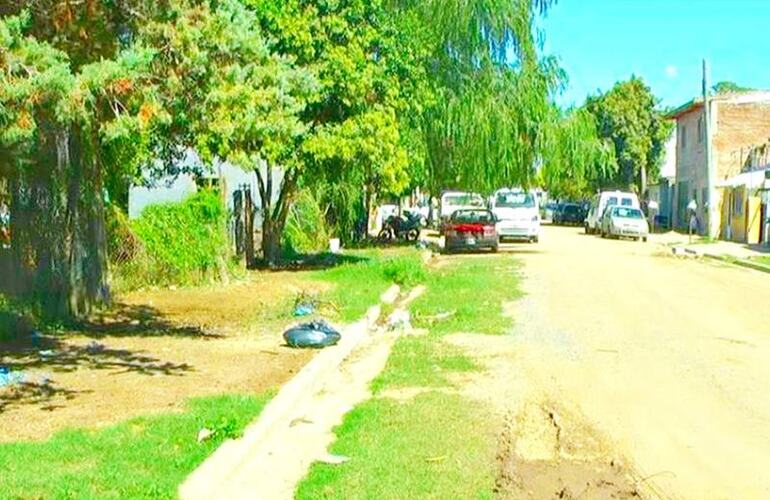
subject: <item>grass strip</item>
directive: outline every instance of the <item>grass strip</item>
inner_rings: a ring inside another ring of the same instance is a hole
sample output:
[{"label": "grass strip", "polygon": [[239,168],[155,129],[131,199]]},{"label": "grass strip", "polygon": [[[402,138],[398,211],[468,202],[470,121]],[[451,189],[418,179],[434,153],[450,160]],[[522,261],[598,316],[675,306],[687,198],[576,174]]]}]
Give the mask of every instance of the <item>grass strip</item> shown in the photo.
[{"label": "grass strip", "polygon": [[[69,430],[58,433],[48,440],[37,443],[13,443],[0,445],[0,488],[3,498],[109,499],[114,498],[177,498],[177,488],[189,474],[211,454],[225,439],[238,436],[249,422],[259,414],[272,396],[223,396],[191,400],[185,412],[138,418],[100,430]],[[212,438],[201,443],[197,441],[198,431],[204,427],[216,431]]]},{"label": "grass strip", "polygon": [[475,407],[462,397],[438,392],[420,394],[405,404],[386,398],[376,398],[360,405],[350,413],[335,431],[338,437],[331,449],[332,453],[349,457],[350,461],[341,465],[315,464],[297,489],[296,499],[351,498],[378,500],[412,498],[492,498],[495,475],[494,463],[496,448],[495,430],[483,409]]},{"label": "grass strip", "polygon": [[[423,328],[428,328],[432,335],[443,335],[451,333],[505,334],[509,332],[512,325],[512,319],[503,315],[503,303],[520,298],[518,264],[512,257],[504,255],[480,257],[473,256],[453,258],[449,264],[432,269],[427,280],[428,291],[415,301],[411,309],[415,318],[415,326]],[[438,320],[432,319],[443,314],[449,314],[446,318]]]}]

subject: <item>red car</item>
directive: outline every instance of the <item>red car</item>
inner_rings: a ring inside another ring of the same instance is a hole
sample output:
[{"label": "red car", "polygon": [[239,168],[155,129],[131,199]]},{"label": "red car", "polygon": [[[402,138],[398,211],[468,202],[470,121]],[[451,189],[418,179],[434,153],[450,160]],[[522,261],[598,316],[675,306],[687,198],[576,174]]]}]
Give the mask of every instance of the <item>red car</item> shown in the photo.
[{"label": "red car", "polygon": [[499,240],[496,228],[496,218],[490,210],[482,209],[465,209],[454,212],[446,226],[445,233],[445,251],[450,252],[461,250],[490,249],[493,253],[498,251]]}]

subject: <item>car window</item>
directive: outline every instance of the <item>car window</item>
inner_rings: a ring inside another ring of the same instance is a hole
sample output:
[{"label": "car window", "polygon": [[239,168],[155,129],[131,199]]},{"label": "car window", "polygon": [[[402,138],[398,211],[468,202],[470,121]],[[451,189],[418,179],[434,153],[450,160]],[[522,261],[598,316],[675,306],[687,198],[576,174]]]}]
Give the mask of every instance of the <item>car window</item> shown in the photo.
[{"label": "car window", "polygon": [[613,196],[614,197],[609,197],[607,201],[607,206],[614,206],[618,204],[618,198]]},{"label": "car window", "polygon": [[456,195],[447,195],[442,199],[444,204],[458,206],[468,206],[483,207],[484,203],[483,199],[479,195],[463,194],[458,194]]},{"label": "car window", "polygon": [[573,214],[578,212],[579,211],[579,207],[575,205],[569,205],[564,208],[564,211],[567,213]]},{"label": "car window", "polygon": [[452,221],[458,223],[490,223],[494,221],[494,218],[491,212],[487,211],[457,211],[452,216]]},{"label": "car window", "polygon": [[632,206],[633,204],[633,200],[630,198],[623,198],[621,201],[621,205],[624,206]]},{"label": "car window", "polygon": [[496,195],[495,206],[499,208],[531,208],[535,207],[535,197],[530,193],[503,192]]},{"label": "car window", "polygon": [[639,209],[631,208],[626,208],[618,207],[613,210],[612,216],[614,217],[634,219],[643,219],[644,217],[642,213]]}]

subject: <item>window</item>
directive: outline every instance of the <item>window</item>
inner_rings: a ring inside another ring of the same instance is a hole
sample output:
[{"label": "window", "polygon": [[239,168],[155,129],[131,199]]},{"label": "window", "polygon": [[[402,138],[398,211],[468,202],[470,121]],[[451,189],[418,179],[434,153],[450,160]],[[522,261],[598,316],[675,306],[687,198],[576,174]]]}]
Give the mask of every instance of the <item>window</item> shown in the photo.
[{"label": "window", "polygon": [[706,137],[706,131],[704,127],[703,126],[703,117],[699,115],[698,120],[698,144],[702,143],[704,138]]},{"label": "window", "polygon": [[733,209],[734,215],[739,216],[743,216],[744,198],[742,190],[735,190],[733,197]]},{"label": "window", "polygon": [[499,208],[535,208],[535,200],[533,195],[529,193],[505,192],[503,193],[499,193],[496,198],[495,206]]},{"label": "window", "polygon": [[681,148],[684,149],[686,148],[686,134],[687,130],[685,125],[682,125],[680,129],[680,140]]},{"label": "window", "polygon": [[621,204],[622,206],[629,207],[633,205],[633,200],[630,198],[622,198],[621,200]]}]

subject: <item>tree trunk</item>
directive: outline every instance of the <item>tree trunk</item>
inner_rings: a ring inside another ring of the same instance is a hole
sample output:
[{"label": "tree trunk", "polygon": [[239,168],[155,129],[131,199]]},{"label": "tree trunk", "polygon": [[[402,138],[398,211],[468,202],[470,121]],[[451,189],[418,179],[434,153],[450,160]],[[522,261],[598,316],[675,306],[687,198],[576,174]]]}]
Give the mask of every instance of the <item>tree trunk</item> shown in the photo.
[{"label": "tree trunk", "polygon": [[296,190],[296,181],[291,171],[287,171],[284,175],[278,198],[273,204],[273,182],[272,167],[268,165],[265,170],[267,175],[263,176],[259,167],[255,169],[259,185],[260,197],[263,210],[262,233],[262,248],[263,258],[268,267],[274,267],[278,265],[282,257],[281,242],[286,221]]}]

